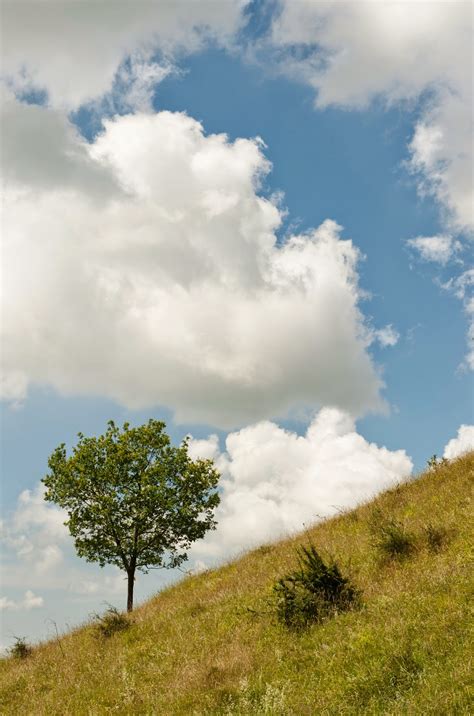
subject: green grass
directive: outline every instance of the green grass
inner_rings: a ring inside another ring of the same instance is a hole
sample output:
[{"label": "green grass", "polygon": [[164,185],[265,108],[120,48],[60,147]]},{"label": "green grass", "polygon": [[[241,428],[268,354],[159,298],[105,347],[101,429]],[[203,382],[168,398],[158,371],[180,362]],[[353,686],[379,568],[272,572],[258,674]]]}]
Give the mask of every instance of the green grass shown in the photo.
[{"label": "green grass", "polygon": [[[0,714],[43,715],[119,714],[272,715],[415,714],[439,716],[474,713],[472,682],[472,563],[472,489],[474,473],[474,452],[449,464],[442,465],[354,510],[318,525],[295,538],[258,549],[221,568],[185,579],[134,611],[132,626],[106,639],[97,639],[92,624],[35,648],[27,659],[3,659],[0,663]],[[296,634],[279,624],[271,608],[273,584],[296,566],[295,548],[312,541],[324,557],[333,558],[362,594],[362,608],[337,615]],[[411,550],[401,559],[379,554],[374,515],[401,526],[411,538]]]}]

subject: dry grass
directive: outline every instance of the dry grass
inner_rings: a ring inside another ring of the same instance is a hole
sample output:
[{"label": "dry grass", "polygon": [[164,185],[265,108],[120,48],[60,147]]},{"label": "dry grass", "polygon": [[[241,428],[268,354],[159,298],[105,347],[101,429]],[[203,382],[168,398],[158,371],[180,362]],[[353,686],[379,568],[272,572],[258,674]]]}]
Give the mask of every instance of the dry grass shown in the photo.
[{"label": "dry grass", "polygon": [[[93,626],[87,626],[36,648],[27,660],[3,659],[0,663],[0,710],[1,714],[67,715],[124,714],[267,715],[414,714],[469,714],[474,712],[470,657],[470,599],[472,595],[472,493],[474,458],[473,453],[446,465],[442,465],[415,480],[381,495],[372,503],[318,525],[298,537],[248,553],[239,560],[214,571],[192,577],[163,592],[134,612],[132,626],[106,640],[95,639]],[[280,626],[267,606],[275,580],[295,567],[295,546],[307,543],[310,538],[322,554],[335,558],[363,594],[364,605],[361,610],[343,613],[298,635]],[[374,511],[405,526],[415,540],[413,550],[406,559],[381,559],[374,546],[373,523]]]}]

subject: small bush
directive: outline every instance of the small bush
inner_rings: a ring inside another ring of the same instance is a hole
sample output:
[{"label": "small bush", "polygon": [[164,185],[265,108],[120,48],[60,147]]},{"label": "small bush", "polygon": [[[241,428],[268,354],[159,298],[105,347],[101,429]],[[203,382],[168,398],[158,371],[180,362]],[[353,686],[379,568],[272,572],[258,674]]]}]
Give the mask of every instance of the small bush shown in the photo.
[{"label": "small bush", "polygon": [[130,627],[131,623],[130,619],[122,612],[121,612],[115,607],[110,605],[103,615],[95,614],[96,624],[96,632],[98,636],[108,638],[112,636],[116,633],[124,630]]},{"label": "small bush", "polygon": [[31,655],[32,651],[32,647],[27,642],[25,637],[15,637],[15,641],[14,645],[10,648],[9,652],[12,657],[19,659],[25,659]]},{"label": "small bush", "polygon": [[301,547],[298,551],[299,569],[278,580],[274,587],[277,600],[277,614],[279,621],[289,628],[294,629],[302,629],[313,623],[318,622],[340,611],[347,610],[357,605],[360,598],[360,594],[347,578],[342,575],[336,563],[325,564],[314,545],[307,547]]},{"label": "small bush", "polygon": [[402,559],[407,558],[415,551],[416,543],[414,535],[406,529],[403,524],[394,519],[389,519],[381,518],[377,524],[372,523],[372,530],[375,535],[374,544],[383,560]]},{"label": "small bush", "polygon": [[430,523],[423,528],[428,547],[431,551],[436,552],[440,551],[446,542],[448,537],[448,532],[445,527],[440,526],[436,527]]}]

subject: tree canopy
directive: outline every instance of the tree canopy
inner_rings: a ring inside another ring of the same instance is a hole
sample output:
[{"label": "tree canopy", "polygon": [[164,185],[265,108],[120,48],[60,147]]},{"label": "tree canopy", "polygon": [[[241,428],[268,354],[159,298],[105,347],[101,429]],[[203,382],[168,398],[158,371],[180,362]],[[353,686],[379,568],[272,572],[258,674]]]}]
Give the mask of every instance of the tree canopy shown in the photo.
[{"label": "tree canopy", "polygon": [[46,487],[45,498],[64,508],[69,516],[66,523],[73,538],[78,555],[90,562],[115,565],[126,572],[128,577],[127,610],[133,609],[133,590],[136,570],[147,573],[149,569],[176,567],[188,558],[187,551],[193,542],[215,527],[214,510],[220,500],[215,489],[220,476],[211,460],[192,460],[188,453],[188,439],[174,447],[165,431],[165,423],[150,419],[147,424],[133,428],[126,422],[121,429],[110,420],[105,434],[98,437],[86,437],[80,432],[71,456],[67,456],[65,443],[57,447],[48,460],[49,472],[43,480]]}]

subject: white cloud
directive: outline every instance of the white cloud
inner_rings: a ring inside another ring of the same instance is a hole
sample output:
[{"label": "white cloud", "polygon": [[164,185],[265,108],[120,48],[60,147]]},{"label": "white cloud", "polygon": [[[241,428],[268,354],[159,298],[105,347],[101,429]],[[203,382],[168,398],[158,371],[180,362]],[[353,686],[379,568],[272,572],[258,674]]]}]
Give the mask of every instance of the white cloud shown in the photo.
[{"label": "white cloud", "polygon": [[64,522],[67,516],[65,512],[59,508],[49,506],[44,499],[45,489],[43,485],[39,485],[34,491],[29,490],[25,490],[20,493],[18,500],[18,506],[13,515],[12,523],[14,528],[18,533],[24,530],[28,530],[32,527],[41,531],[47,538],[56,539],[64,539],[67,530],[64,526]]},{"label": "white cloud", "polygon": [[188,447],[188,453],[193,460],[200,459],[210,459],[216,461],[218,460],[220,455],[218,435],[212,435],[205,439],[196,439],[189,435],[190,441]]},{"label": "white cloud", "polygon": [[80,595],[96,594],[115,595],[124,593],[124,573],[113,566],[103,570],[87,564],[75,556],[73,542],[68,529],[64,524],[68,514],[53,504],[44,500],[45,487],[40,482],[34,490],[25,490],[20,493],[16,507],[0,524],[0,539],[2,550],[2,586],[7,589],[27,589],[24,599],[19,602],[3,596],[3,609],[19,610],[42,606],[42,598],[34,595],[31,589],[57,589]]},{"label": "white cloud", "polygon": [[[166,70],[172,57],[176,54],[195,51],[206,41],[211,39],[225,45],[241,24],[246,0],[228,0],[219,3],[212,0],[161,2],[153,0],[122,0],[118,3],[89,0],[44,0],[40,2],[33,0],[2,0],[2,72],[18,90],[33,87],[46,89],[52,106],[77,107],[110,91],[117,71],[126,57],[160,52],[164,60],[147,64],[146,73],[152,72],[156,76],[146,78],[145,84],[162,80],[159,68]],[[143,71],[140,76],[143,90]]]},{"label": "white cloud", "polygon": [[0,375],[0,395],[2,399],[6,401],[14,408],[21,408],[24,400],[26,398],[28,389],[28,379],[21,371],[9,370],[9,372]]},{"label": "white cloud", "polygon": [[9,517],[2,523],[0,535],[4,548],[16,555],[16,559],[23,564],[30,576],[48,574],[63,561],[63,552],[58,544],[64,543],[68,538],[68,530],[64,525],[67,515],[63,510],[48,504],[44,500],[44,486],[40,485],[33,491],[25,490],[19,495],[17,507]]},{"label": "white cloud", "polygon": [[[226,557],[267,541],[299,531],[321,518],[369,499],[378,492],[391,486],[408,477],[412,470],[412,462],[403,450],[392,451],[368,442],[356,432],[354,422],[348,414],[333,408],[324,408],[313,420],[304,436],[287,431],[272,422],[264,421],[227,435],[226,451],[221,457],[220,468],[223,473],[221,503],[216,513],[218,524],[217,530],[194,546],[193,555],[210,559]],[[209,448],[201,441],[206,455]]]},{"label": "white cloud", "polygon": [[467,452],[474,450],[474,425],[466,425],[462,424],[458,431],[457,437],[450,440],[445,447],[443,456],[448,459],[453,459]]},{"label": "white cloud", "polygon": [[[474,270],[468,269],[459,274],[452,277],[443,283],[437,277],[436,282],[445,290],[456,296],[462,303],[464,311],[468,321],[467,337],[468,350],[461,367],[474,370],[474,298],[472,294],[472,287],[474,283]],[[455,262],[462,266],[464,261],[457,256],[462,249],[462,244],[448,235],[440,235],[429,237],[419,237],[406,241],[407,245],[415,251],[421,260],[438,264],[443,267]]]},{"label": "white cloud", "polygon": [[398,343],[400,336],[399,332],[390,324],[382,328],[375,331],[376,338],[382,347],[393,347]]},{"label": "white cloud", "polygon": [[[380,407],[381,382],[366,350],[376,335],[368,329],[357,305],[361,296],[357,283],[358,251],[351,242],[340,240],[340,227],[331,220],[305,235],[293,236],[278,247],[275,232],[281,221],[281,208],[258,192],[269,167],[261,140],[238,139],[231,143],[225,135],[205,135],[200,124],[186,115],[169,113],[127,115],[105,123],[104,132],[90,145],[79,138],[59,111],[12,103],[3,130],[15,136],[15,152],[5,154],[3,277],[3,364],[8,398],[24,399],[26,383],[49,384],[65,394],[101,394],[134,408],[162,404],[172,407],[178,421],[198,421],[228,427],[314,405],[334,404],[355,414]],[[33,145],[27,141],[32,126],[37,135]]]},{"label": "white cloud", "polygon": [[407,240],[406,244],[415,250],[423,260],[441,264],[446,265],[461,248],[460,242],[456,241],[449,235],[435,235],[437,236],[425,237],[421,236],[414,239]]},{"label": "white cloud", "polygon": [[457,230],[469,230],[473,228],[472,137],[472,5],[467,1],[442,2],[399,0],[395,2],[318,2],[314,0],[279,0],[280,13],[273,20],[272,35],[273,46],[284,50],[281,66],[288,72],[310,84],[316,91],[316,106],[321,107],[335,105],[347,108],[366,108],[373,99],[381,98],[390,103],[415,100],[424,94],[428,97],[409,146],[411,170],[420,177],[419,191],[433,193],[445,208],[447,224]]},{"label": "white cloud", "polygon": [[449,291],[462,301],[464,312],[467,318],[468,322],[467,340],[468,348],[463,367],[474,371],[474,297],[472,289],[474,285],[474,269],[468,269],[458,276],[451,279],[441,286],[445,289]]},{"label": "white cloud", "polygon": [[16,611],[20,610],[24,610],[28,611],[37,608],[41,608],[44,604],[43,598],[34,594],[31,590],[27,590],[24,595],[23,599],[19,601],[15,601],[5,597],[0,597],[0,610],[12,610]]},{"label": "white cloud", "polygon": [[[457,231],[472,232],[474,227],[474,197],[472,168],[474,159],[473,150],[472,101],[471,86],[440,92],[437,99],[417,124],[409,148],[411,155],[409,166],[410,170],[419,177],[419,190],[421,195],[432,194],[445,209],[444,219],[448,228]],[[471,62],[467,56],[466,61]]]},{"label": "white cloud", "polygon": [[115,114],[114,110],[123,113],[133,111],[153,111],[153,96],[156,85],[168,76],[176,71],[171,63],[157,63],[142,53],[134,53],[118,70],[114,88],[110,94],[104,96],[105,102],[110,104],[108,114]]},{"label": "white cloud", "polygon": [[2,153],[1,160],[2,187],[4,192],[44,192],[51,191],[74,192],[79,191],[90,199],[99,202],[116,195],[120,188],[108,168],[98,162],[91,162],[88,145],[81,138],[76,128],[61,111],[16,101],[11,92],[3,88],[0,97],[0,122]]},{"label": "white cloud", "polygon": [[471,286],[474,286],[474,269],[468,269],[458,276],[448,281],[443,287],[444,288],[451,291],[461,300],[469,300]]}]

